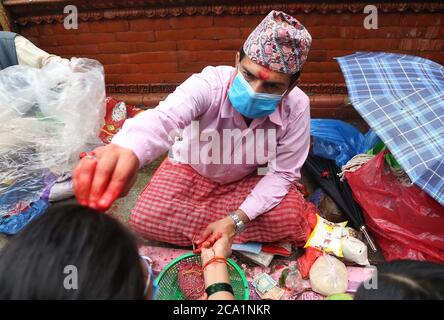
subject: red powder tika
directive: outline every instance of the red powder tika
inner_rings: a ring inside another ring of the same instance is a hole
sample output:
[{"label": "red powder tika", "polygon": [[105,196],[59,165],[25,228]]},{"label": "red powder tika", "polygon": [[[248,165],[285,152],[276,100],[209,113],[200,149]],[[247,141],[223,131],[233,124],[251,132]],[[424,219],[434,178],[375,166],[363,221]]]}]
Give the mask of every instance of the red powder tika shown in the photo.
[{"label": "red powder tika", "polygon": [[259,76],[261,80],[268,80],[270,76],[270,70],[264,68],[259,71]]},{"label": "red powder tika", "polygon": [[205,292],[205,286],[202,267],[198,262],[182,261],[178,265],[178,284],[181,291],[184,296],[187,300],[197,300],[202,297]]}]

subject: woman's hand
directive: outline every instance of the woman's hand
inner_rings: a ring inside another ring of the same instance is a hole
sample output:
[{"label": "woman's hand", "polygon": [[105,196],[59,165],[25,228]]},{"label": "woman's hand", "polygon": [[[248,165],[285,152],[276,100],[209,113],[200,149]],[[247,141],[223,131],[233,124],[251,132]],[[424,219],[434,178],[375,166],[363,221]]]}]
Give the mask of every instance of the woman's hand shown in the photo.
[{"label": "woman's hand", "polygon": [[232,253],[231,246],[231,240],[227,238],[229,237],[223,236],[221,238],[214,243],[213,248],[212,248],[216,256],[222,256],[226,258],[230,257]]},{"label": "woman's hand", "polygon": [[210,247],[209,243],[204,243],[202,247],[201,252],[202,263],[204,264],[216,256],[221,257],[228,258],[230,257],[232,253],[231,246],[231,241],[226,236],[222,235],[220,235],[220,237]]},{"label": "woman's hand", "polygon": [[[201,257],[202,259],[202,264],[204,265],[213,258],[217,256],[220,257],[229,258],[231,255],[231,240],[225,235],[221,235],[214,243],[211,247],[204,245],[202,247]],[[211,285],[217,283],[230,283],[230,277],[228,269],[226,264],[219,261],[215,261],[214,263],[210,263],[203,271],[204,273],[205,287],[207,288]],[[211,294],[211,296],[207,296],[208,300],[230,300],[234,299],[234,295],[227,291],[222,291]]]}]

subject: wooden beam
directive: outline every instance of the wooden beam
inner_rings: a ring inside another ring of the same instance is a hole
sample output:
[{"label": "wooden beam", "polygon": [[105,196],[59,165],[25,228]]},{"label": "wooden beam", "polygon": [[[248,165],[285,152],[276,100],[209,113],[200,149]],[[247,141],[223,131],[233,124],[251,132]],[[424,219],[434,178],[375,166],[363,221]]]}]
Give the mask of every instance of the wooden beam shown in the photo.
[{"label": "wooden beam", "polygon": [[[255,15],[265,16],[271,9],[280,10],[292,15],[312,13],[326,14],[331,13],[337,14],[342,13],[362,13],[364,8],[368,5],[368,1],[331,1],[305,0],[298,1],[286,0],[274,1],[252,0],[221,0],[217,1],[209,0],[83,0],[3,0],[3,4],[14,18],[19,26],[34,24],[63,22],[65,17],[62,9],[67,5],[73,5],[77,7],[80,21],[95,21],[115,19],[158,18],[185,16],[210,15],[232,15],[236,16]],[[373,3],[382,12],[387,13],[392,12],[439,13],[444,12],[444,3],[438,0],[424,1],[386,1],[378,0]]]}]

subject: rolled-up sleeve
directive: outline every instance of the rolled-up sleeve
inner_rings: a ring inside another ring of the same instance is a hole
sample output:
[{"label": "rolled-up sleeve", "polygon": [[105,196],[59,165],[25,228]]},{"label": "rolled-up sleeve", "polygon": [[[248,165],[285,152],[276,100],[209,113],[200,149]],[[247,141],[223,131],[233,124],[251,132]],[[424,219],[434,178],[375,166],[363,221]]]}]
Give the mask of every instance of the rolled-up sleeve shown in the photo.
[{"label": "rolled-up sleeve", "polygon": [[62,58],[56,55],[50,54],[37,47],[30,41],[22,36],[18,35],[15,39],[16,50],[17,54],[17,58],[20,65],[25,65],[30,66],[36,68],[41,68],[50,63],[51,62],[57,62],[62,63],[66,65],[70,65],[70,60]]},{"label": "rolled-up sleeve", "polygon": [[303,112],[296,115],[294,119],[290,119],[287,129],[283,136],[279,139],[276,149],[276,163],[274,171],[267,173],[257,184],[250,194],[241,205],[240,209],[246,213],[251,221],[260,215],[272,209],[279,204],[289,191],[291,185],[301,177],[300,170],[306,159],[309,151],[310,143],[310,113],[308,97],[304,103],[306,106]]},{"label": "rolled-up sleeve", "polygon": [[154,160],[163,153],[167,151],[174,143],[174,134],[182,130],[209,108],[211,107],[213,98],[211,82],[211,72],[207,67],[201,73],[191,76],[163,101],[155,108],[143,112],[125,122],[120,132],[114,136],[112,143],[131,150],[135,153],[139,160],[140,167]]}]

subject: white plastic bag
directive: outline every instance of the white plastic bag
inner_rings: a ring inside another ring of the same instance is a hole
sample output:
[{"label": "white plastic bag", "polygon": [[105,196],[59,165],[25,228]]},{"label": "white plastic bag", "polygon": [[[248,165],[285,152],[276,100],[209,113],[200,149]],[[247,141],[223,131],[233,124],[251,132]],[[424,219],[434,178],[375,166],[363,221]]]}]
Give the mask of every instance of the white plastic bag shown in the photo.
[{"label": "white plastic bag", "polygon": [[39,198],[48,183],[56,181],[49,176],[61,175],[65,171],[72,170],[78,160],[78,156],[81,151],[89,150],[101,143],[98,137],[103,121],[105,110],[105,94],[104,73],[102,65],[95,60],[80,58],[73,58],[69,65],[55,62],[38,69],[26,66],[13,66],[0,71],[0,216],[20,208]]},{"label": "white plastic bag", "polygon": [[370,265],[368,258],[368,251],[367,247],[363,242],[353,237],[347,236],[342,238],[341,242],[343,254],[345,259],[356,263],[361,265],[366,266]]}]

